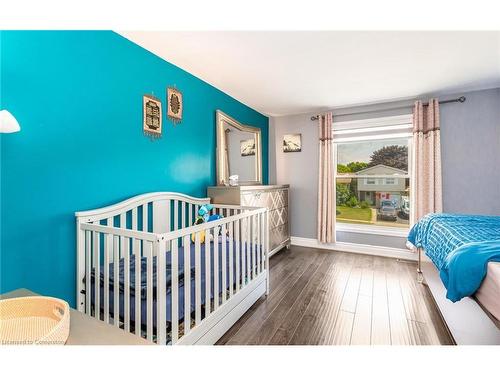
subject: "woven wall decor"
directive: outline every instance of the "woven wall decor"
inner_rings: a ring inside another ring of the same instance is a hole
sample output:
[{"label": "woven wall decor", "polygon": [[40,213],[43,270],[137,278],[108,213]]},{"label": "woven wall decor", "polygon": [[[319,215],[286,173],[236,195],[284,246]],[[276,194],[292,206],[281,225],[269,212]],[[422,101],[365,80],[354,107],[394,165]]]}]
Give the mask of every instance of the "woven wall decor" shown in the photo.
[{"label": "woven wall decor", "polygon": [[162,110],[161,103],[160,99],[150,95],[143,95],[143,130],[144,134],[152,139],[156,139],[161,137],[162,133]]},{"label": "woven wall decor", "polygon": [[171,87],[167,87],[167,108],[168,106],[167,114],[168,118],[176,124],[180,123],[182,119],[183,107],[183,101],[182,94],[178,89]]}]

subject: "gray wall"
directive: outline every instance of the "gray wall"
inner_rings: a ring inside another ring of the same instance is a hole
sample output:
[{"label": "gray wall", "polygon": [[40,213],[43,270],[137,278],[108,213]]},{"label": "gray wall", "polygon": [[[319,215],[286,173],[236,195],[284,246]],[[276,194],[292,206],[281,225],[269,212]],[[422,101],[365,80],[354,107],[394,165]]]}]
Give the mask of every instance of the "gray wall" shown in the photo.
[{"label": "gray wall", "polygon": [[[441,106],[441,130],[444,208],[445,212],[455,212],[500,215],[500,88],[481,91],[464,93],[467,99],[465,103],[446,104]],[[318,158],[317,123],[310,120],[312,113],[300,115],[277,117],[270,120],[270,183],[290,183],[291,217],[291,230],[292,236],[316,238]],[[339,109],[334,110],[334,121],[345,121],[411,113],[411,108],[395,110],[387,110],[387,108],[413,103],[413,99],[395,102]],[[337,237],[338,241],[369,244],[392,247],[404,247],[405,238],[338,232]],[[282,136],[289,133],[302,133],[302,153],[282,153]],[[341,115],[348,112],[362,112],[376,110],[375,112],[353,115]],[[462,95],[462,94],[439,96],[441,100]]]},{"label": "gray wall", "polygon": [[443,190],[443,205],[446,212],[455,213],[500,215],[500,88],[496,89],[463,94],[468,98],[465,103],[459,105],[453,104],[440,106],[441,127]]}]

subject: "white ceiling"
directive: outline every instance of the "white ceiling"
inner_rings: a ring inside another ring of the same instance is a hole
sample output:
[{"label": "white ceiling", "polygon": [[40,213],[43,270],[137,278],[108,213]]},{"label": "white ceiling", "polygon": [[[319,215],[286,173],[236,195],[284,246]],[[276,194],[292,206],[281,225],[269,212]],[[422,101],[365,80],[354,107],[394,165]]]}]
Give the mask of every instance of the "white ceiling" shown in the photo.
[{"label": "white ceiling", "polygon": [[433,31],[409,32],[349,31],[237,32],[158,32],[154,31],[134,32],[127,31],[120,34],[166,60],[191,73],[251,107],[265,114],[275,116],[311,112],[336,107],[386,101],[430,94],[441,94],[495,87],[500,87],[500,32],[476,32],[472,31],[446,32]]}]

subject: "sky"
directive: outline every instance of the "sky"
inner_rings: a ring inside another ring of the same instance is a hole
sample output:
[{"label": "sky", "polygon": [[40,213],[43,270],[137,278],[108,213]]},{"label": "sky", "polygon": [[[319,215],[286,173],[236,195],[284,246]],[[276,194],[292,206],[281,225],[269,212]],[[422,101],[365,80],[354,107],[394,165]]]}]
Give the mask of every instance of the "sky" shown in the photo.
[{"label": "sky", "polygon": [[343,164],[345,165],[351,162],[369,162],[373,152],[385,146],[392,145],[408,146],[408,139],[397,139],[387,140],[383,140],[355,142],[342,144],[337,145],[337,160],[338,164]]}]

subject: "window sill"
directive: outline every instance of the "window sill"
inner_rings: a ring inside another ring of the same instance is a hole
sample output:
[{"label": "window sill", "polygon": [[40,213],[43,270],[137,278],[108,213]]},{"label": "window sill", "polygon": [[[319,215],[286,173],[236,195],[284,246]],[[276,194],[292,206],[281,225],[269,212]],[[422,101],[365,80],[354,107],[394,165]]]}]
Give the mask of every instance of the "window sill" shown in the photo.
[{"label": "window sill", "polygon": [[409,228],[405,228],[385,227],[375,225],[353,224],[340,223],[336,223],[336,231],[353,233],[368,234],[397,237],[405,238],[408,236]]}]

